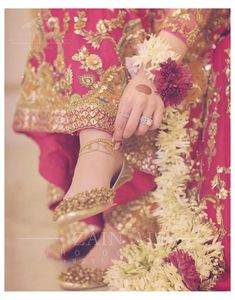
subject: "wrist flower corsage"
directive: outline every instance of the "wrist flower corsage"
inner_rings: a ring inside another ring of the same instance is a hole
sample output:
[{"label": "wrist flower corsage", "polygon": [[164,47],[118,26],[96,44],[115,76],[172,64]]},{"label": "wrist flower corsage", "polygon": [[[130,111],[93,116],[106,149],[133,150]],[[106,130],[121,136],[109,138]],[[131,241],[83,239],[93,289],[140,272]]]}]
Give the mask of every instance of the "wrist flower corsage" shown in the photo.
[{"label": "wrist flower corsage", "polygon": [[160,69],[158,69],[151,71],[155,76],[154,83],[156,87],[157,91],[166,104],[177,104],[185,97],[192,86],[192,76],[188,69],[183,65],[177,63],[169,57],[166,62],[160,63]]},{"label": "wrist flower corsage", "polygon": [[180,57],[171,47],[166,41],[161,38],[154,35],[150,35],[150,38],[139,45],[138,46],[138,54],[132,57],[126,57],[126,66],[131,76],[135,75],[141,67],[145,70],[147,77],[154,82],[156,89],[158,93],[162,98],[166,104],[176,104],[185,97],[187,93],[192,86],[192,77],[190,71],[183,65],[176,62],[176,60]]}]

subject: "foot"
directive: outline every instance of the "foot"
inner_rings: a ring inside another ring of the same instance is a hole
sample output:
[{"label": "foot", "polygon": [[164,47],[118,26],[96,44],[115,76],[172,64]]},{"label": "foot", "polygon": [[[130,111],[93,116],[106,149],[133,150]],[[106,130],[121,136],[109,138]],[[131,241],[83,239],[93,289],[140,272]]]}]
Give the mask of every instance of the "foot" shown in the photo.
[{"label": "foot", "polygon": [[111,266],[113,262],[113,260],[118,260],[120,257],[120,250],[123,245],[124,241],[125,243],[125,238],[113,228],[110,225],[106,224],[100,237],[96,244],[82,260],[81,265],[85,267],[97,268],[103,270]]},{"label": "foot", "polygon": [[79,155],[71,185],[64,198],[68,198],[73,196],[80,192],[88,190],[99,187],[110,187],[110,183],[113,176],[120,171],[123,161],[123,154],[120,150],[114,151],[110,154],[105,148],[101,143],[99,149],[91,152],[87,152],[81,155]]},{"label": "foot", "polygon": [[80,247],[83,243],[91,238],[96,236],[102,229],[99,227],[95,225],[87,224],[84,222],[78,221],[70,224],[62,229],[59,229],[59,238],[46,249],[46,254],[50,257],[57,259],[61,259],[63,255],[70,251],[76,246],[80,245]]}]

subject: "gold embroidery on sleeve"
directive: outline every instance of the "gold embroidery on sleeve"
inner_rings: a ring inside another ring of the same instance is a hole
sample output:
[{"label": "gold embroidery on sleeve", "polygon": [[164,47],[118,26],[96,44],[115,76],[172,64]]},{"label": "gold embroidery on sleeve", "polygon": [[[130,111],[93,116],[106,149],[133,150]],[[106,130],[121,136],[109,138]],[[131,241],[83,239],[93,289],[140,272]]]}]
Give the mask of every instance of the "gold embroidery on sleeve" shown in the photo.
[{"label": "gold embroidery on sleeve", "polygon": [[203,9],[179,9],[175,10],[167,16],[163,22],[160,27],[162,29],[170,29],[171,32],[176,33],[174,32],[180,33],[185,40],[186,46],[190,47],[194,44],[196,40],[198,35],[207,22],[208,17],[208,13],[207,10]]}]

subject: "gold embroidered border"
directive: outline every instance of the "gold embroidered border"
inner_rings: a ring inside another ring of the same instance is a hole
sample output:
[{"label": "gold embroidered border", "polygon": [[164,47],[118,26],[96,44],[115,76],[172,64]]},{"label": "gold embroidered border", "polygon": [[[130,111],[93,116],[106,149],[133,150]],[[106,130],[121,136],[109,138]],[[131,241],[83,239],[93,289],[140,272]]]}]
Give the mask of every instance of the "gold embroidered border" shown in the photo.
[{"label": "gold embroidered border", "polygon": [[[123,66],[119,67],[113,66],[106,70],[102,74],[99,82],[96,82],[91,90],[83,96],[76,94],[61,95],[56,88],[57,83],[53,77],[51,69],[48,64],[41,65],[39,70],[40,74],[36,73],[35,69],[28,63],[26,70],[21,92],[21,97],[18,103],[14,118],[13,128],[18,131],[23,130],[28,130],[64,133],[72,134],[83,128],[96,128],[107,131],[112,134],[114,130],[114,125],[120,97],[126,84],[126,74]],[[43,80],[40,81],[41,76],[43,76]],[[68,82],[70,77],[68,73]]]},{"label": "gold embroidered border", "polygon": [[51,112],[32,110],[20,108],[16,110],[13,127],[17,131],[35,131],[48,132],[61,133],[76,134],[80,130],[86,128],[96,128],[108,132],[112,134],[114,130],[115,115],[111,115],[109,112],[105,111],[100,108],[96,106],[85,105],[69,111],[61,110],[55,110]]}]

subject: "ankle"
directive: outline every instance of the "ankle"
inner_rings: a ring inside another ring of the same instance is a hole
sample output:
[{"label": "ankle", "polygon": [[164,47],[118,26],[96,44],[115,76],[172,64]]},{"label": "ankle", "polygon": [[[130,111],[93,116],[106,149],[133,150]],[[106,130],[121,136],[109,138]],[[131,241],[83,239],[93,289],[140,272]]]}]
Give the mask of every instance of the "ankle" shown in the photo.
[{"label": "ankle", "polygon": [[[114,144],[111,139],[111,135],[103,131],[98,130],[94,129],[87,129],[80,132],[80,150],[79,155],[80,157],[84,155],[85,154],[89,154],[89,159],[93,160],[94,162],[97,158],[101,158],[101,160],[105,160],[107,155],[109,156],[108,161],[107,163],[111,163],[114,167],[118,165],[123,159],[123,153],[121,149],[121,148],[117,150],[114,148]],[[107,154],[103,156],[102,154]],[[94,155],[93,159],[92,155]]]},{"label": "ankle", "polygon": [[101,130],[93,129],[83,129],[85,130],[81,130],[79,135],[80,141],[80,146],[81,146],[89,142],[90,141],[97,139],[106,139],[111,141],[112,137],[110,134]]},{"label": "ankle", "polygon": [[105,177],[109,178],[113,176],[121,167],[123,160],[123,153],[119,151],[113,151],[112,153],[106,152],[106,149],[103,149],[101,145],[98,151],[96,148],[94,151],[90,150],[84,150],[80,155],[79,153],[79,158],[77,163],[76,170],[78,167],[78,172],[80,172],[80,167],[87,169],[88,173],[93,172],[91,173],[95,176],[97,173],[101,175],[102,173],[102,176],[98,176],[103,178]]}]

